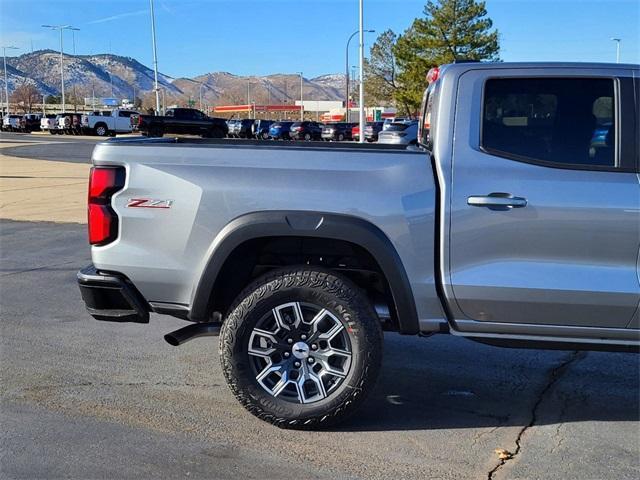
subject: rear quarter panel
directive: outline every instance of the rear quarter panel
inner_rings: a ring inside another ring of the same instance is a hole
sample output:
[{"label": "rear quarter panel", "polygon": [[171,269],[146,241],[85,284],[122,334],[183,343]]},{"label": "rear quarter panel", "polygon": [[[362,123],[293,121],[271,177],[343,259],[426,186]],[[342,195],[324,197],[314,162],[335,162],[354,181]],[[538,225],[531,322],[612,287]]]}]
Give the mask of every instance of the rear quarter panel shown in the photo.
[{"label": "rear quarter panel", "polygon": [[[121,272],[129,277],[147,300],[188,305],[197,282],[223,227],[236,217],[252,212],[274,210],[316,211],[349,215],[367,220],[382,230],[392,242],[402,260],[410,281],[420,320],[441,319],[442,315],[434,284],[434,184],[428,157],[422,153],[285,147],[148,145],[136,146],[99,144],[94,150],[93,161],[95,165],[124,165],[127,171],[125,188],[112,197],[113,207],[120,217],[120,234],[118,240],[108,246],[92,248],[93,262],[99,269]],[[127,201],[133,197],[173,201],[170,209],[127,208]]]}]

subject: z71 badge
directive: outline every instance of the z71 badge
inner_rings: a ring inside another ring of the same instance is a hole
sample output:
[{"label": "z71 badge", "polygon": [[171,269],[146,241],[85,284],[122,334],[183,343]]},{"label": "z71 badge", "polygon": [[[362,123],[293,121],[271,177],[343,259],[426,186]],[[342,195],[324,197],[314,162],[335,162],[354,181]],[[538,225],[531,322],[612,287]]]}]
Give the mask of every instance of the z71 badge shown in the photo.
[{"label": "z71 badge", "polygon": [[133,198],[128,200],[127,207],[130,208],[149,208],[170,209],[173,203],[173,200],[163,200],[143,198]]}]

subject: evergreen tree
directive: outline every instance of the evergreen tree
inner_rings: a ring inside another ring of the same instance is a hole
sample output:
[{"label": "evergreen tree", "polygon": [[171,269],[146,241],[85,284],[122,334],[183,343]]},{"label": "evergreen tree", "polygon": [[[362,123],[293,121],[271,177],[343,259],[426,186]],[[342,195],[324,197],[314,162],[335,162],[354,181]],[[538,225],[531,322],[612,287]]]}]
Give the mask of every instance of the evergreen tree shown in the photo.
[{"label": "evergreen tree", "polygon": [[371,48],[369,58],[365,60],[364,68],[365,84],[365,93],[368,103],[385,106],[394,103],[395,95],[401,86],[398,81],[398,70],[394,50],[398,36],[391,30],[387,30],[378,36]]},{"label": "evergreen tree", "polygon": [[393,51],[400,72],[396,78],[402,87],[395,92],[394,97],[399,104],[406,105],[414,112],[419,108],[426,82],[426,74],[431,67],[453,62],[457,60],[478,60],[499,61],[499,51],[498,32],[493,27],[492,20],[488,17],[484,1],[468,0],[429,0],[424,9],[424,18],[417,18],[406,32],[398,38]]}]

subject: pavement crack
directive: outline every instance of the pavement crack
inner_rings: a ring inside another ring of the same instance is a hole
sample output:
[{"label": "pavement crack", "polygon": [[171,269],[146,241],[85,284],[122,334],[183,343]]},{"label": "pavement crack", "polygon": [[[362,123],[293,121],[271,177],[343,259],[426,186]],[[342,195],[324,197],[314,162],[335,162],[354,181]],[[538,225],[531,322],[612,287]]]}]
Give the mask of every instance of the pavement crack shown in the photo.
[{"label": "pavement crack", "polygon": [[553,387],[564,374],[572,365],[586,356],[587,352],[579,351],[574,351],[561,362],[550,370],[546,383],[537,396],[531,411],[531,418],[528,424],[522,427],[517,436],[515,441],[516,449],[500,460],[495,467],[488,472],[487,476],[487,480],[492,480],[497,472],[508,462],[514,459],[522,451],[522,438],[526,431],[537,423],[538,417],[538,411],[540,406]]}]

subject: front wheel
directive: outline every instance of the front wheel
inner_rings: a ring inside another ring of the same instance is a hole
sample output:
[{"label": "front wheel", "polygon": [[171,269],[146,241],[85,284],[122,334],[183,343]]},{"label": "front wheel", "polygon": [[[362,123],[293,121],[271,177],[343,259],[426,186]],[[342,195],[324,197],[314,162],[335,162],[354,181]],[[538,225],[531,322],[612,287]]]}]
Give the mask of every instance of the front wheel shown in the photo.
[{"label": "front wheel", "polygon": [[243,406],[255,416],[282,428],[315,429],[336,424],[354,412],[374,385],[382,360],[382,333],[379,320],[371,304],[360,289],[346,278],[319,268],[301,266],[279,270],[266,274],[246,289],[239,297],[223,325],[220,337],[220,356],[224,375],[231,390]]}]

